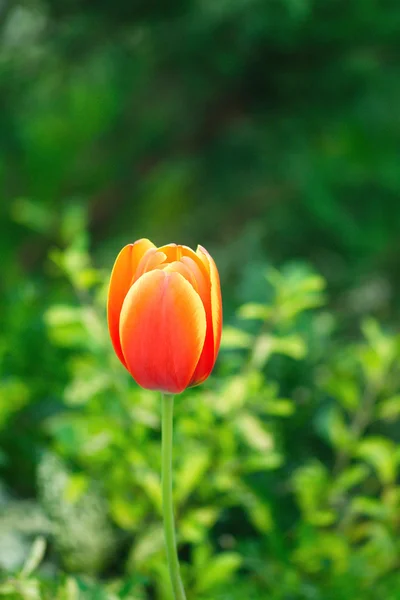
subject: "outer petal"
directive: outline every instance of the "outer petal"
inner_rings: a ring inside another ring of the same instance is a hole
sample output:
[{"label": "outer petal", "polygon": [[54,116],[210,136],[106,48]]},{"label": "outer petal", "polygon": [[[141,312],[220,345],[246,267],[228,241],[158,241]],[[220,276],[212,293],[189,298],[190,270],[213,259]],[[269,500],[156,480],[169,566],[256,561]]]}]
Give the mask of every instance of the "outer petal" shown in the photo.
[{"label": "outer petal", "polygon": [[128,369],[138,384],[147,389],[158,390],[171,393],[180,393],[188,386],[202,351],[206,332],[206,321],[204,308],[201,299],[190,283],[179,273],[157,269],[143,275],[130,289],[126,297],[121,311],[120,330],[121,345]]},{"label": "outer petal", "polygon": [[207,268],[209,274],[211,287],[211,305],[214,342],[214,362],[216,360],[220,345],[222,329],[222,303],[220,282],[218,270],[213,259],[206,249],[199,245],[197,249],[197,254],[201,259]]},{"label": "outer petal", "polygon": [[192,377],[191,385],[197,385],[206,379],[209,375],[214,365],[216,356],[214,352],[214,338],[211,305],[211,290],[208,264],[204,263],[197,253],[195,253],[190,247],[173,244],[169,244],[159,249],[166,253],[170,260],[178,260],[190,268],[197,282],[197,290],[203,302],[206,314],[207,328],[206,336],[203,350],[198,363]]},{"label": "outer petal", "polygon": [[112,271],[111,276],[108,294],[107,307],[108,325],[111,338],[115,352],[125,367],[126,363],[122,351],[119,336],[119,325],[121,309],[126,295],[131,285],[137,267],[142,257],[148,249],[154,248],[154,244],[146,239],[142,239],[126,246],[119,252]]},{"label": "outer petal", "polygon": [[190,256],[185,255],[181,259],[182,263],[186,265],[192,272],[197,282],[197,288],[205,309],[207,326],[206,337],[201,356],[192,377],[191,385],[197,385],[206,379],[209,375],[215,363],[214,352],[214,340],[211,305],[211,291],[210,280],[208,272],[201,260],[193,251],[189,251],[195,256],[195,260]]}]

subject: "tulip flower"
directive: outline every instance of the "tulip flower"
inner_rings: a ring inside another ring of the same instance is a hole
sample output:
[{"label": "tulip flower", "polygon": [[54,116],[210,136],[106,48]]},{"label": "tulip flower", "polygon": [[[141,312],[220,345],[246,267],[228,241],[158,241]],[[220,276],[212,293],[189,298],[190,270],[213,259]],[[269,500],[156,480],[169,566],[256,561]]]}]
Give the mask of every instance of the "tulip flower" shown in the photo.
[{"label": "tulip flower", "polygon": [[177,394],[204,381],[211,373],[217,357],[221,336],[222,310],[219,277],[215,262],[206,250],[199,246],[196,252],[185,246],[170,244],[157,249],[148,239],[142,239],[132,244],[125,246],[118,255],[112,272],[108,298],[108,321],[111,338],[117,356],[138,384],[147,389]]},{"label": "tulip flower", "polygon": [[218,271],[213,259],[203,247],[199,246],[196,252],[185,246],[170,244],[158,248],[146,238],[124,247],[117,257],[111,276],[107,307],[109,332],[115,352],[124,366],[141,387],[162,392],[162,479],[163,511],[166,549],[173,592],[176,600],[185,600],[185,592],[181,581],[176,546],[172,494],[172,445],[173,423],[173,395],[183,392],[186,388],[200,384],[209,376],[214,366],[220,346],[222,319],[222,304]]}]

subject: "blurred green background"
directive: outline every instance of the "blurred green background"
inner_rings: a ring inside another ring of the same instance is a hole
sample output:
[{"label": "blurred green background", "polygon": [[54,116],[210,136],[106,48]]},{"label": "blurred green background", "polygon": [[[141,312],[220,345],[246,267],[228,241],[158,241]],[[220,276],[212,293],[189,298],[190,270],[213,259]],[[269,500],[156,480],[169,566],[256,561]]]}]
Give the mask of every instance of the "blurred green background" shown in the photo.
[{"label": "blurred green background", "polygon": [[222,349],[214,374],[203,386],[184,393],[176,402],[175,489],[180,553],[189,600],[398,600],[400,596],[400,427],[400,270],[400,5],[398,0],[100,0],[96,3],[83,0],[1,0],[0,7],[0,253],[2,267],[0,313],[0,597],[15,600],[171,600],[163,546],[160,511],[160,402],[157,394],[138,389],[114,356],[106,329],[105,302],[109,273],[120,247],[142,236],[160,245],[170,242],[207,246],[219,266],[223,290],[225,325]]}]

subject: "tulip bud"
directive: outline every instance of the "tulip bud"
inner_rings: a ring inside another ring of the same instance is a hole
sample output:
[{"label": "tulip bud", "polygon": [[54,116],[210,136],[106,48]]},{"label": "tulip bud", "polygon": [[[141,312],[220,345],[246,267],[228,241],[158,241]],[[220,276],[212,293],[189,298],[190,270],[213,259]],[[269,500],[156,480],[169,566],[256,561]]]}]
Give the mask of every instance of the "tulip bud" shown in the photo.
[{"label": "tulip bud", "polygon": [[205,249],[199,245],[196,252],[185,246],[170,244],[157,248],[146,238],[124,247],[117,257],[111,276],[108,297],[108,323],[111,339],[117,356],[138,384],[144,388],[172,394],[180,393],[188,387],[201,383],[210,375],[216,360],[220,344],[222,321],[222,304],[218,270],[213,259]]}]

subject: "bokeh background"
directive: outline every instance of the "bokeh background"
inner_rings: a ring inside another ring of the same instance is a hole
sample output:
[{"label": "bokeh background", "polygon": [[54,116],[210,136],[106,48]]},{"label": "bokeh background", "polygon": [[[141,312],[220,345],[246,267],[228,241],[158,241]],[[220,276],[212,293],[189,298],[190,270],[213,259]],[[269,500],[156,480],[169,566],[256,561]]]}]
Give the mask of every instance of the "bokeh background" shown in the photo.
[{"label": "bokeh background", "polygon": [[113,355],[106,328],[105,303],[109,273],[119,248],[142,236],[160,245],[170,241],[207,247],[220,267],[226,323],[222,349],[214,374],[202,387],[185,392],[176,404],[175,487],[180,552],[189,600],[398,600],[400,596],[400,496],[399,475],[400,361],[399,312],[400,270],[400,3],[396,0],[97,0],[0,0],[0,290],[0,596],[14,600],[171,600],[163,546],[160,513],[160,403],[158,395],[138,389]]}]

